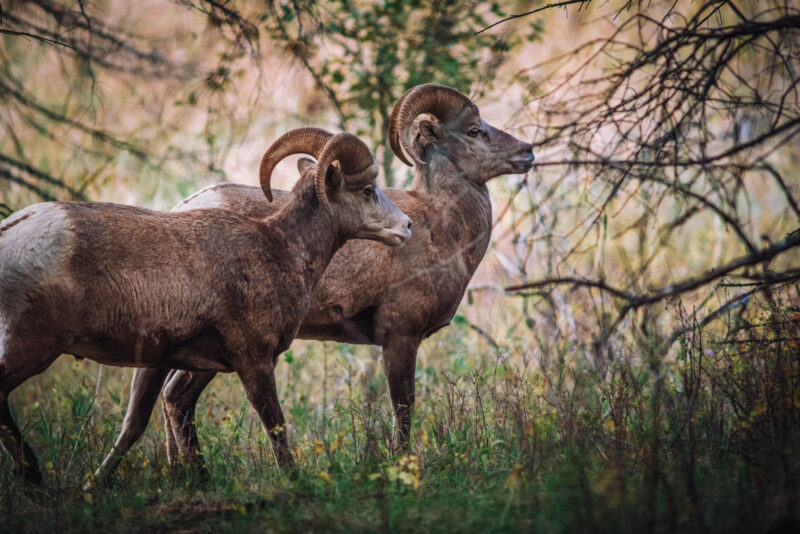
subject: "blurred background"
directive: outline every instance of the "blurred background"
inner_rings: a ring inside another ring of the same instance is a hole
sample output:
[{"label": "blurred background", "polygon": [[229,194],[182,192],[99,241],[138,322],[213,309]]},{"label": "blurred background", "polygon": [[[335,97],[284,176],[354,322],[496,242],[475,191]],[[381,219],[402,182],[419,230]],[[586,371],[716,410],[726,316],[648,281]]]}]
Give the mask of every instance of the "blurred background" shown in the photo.
[{"label": "blurred background", "polygon": [[[800,419],[800,182],[796,175],[800,153],[800,6],[795,0],[603,1],[530,2],[377,0],[242,2],[195,0],[94,1],[2,0],[0,30],[0,215],[46,200],[109,201],[166,210],[205,185],[226,181],[256,185],[259,158],[276,137],[295,127],[310,125],[357,134],[374,149],[385,187],[407,187],[414,175],[388,149],[388,116],[404,91],[426,81],[449,85],[472,97],[486,121],[534,144],[537,165],[529,174],[497,178],[489,183],[495,218],[492,242],[452,324],[423,343],[417,364],[416,452],[440,451],[456,428],[505,440],[516,443],[501,479],[534,481],[554,450],[572,443],[590,463],[598,454],[605,468],[588,474],[591,495],[617,511],[644,487],[655,503],[635,519],[662,513],[700,527],[731,512],[697,496],[713,489],[730,464],[705,464],[722,441],[736,462],[745,449],[777,458],[768,468],[754,460],[749,466],[770,471],[770,505],[746,521],[769,521],[797,512],[798,434]],[[346,439],[359,451],[358,433],[369,427],[379,450],[389,451],[391,420],[378,350],[368,347],[296,341],[277,371],[293,442],[308,455]],[[45,441],[55,433],[74,445],[49,460],[54,474],[82,455],[72,474],[94,466],[123,414],[131,371],[64,359],[10,397],[30,433]],[[201,438],[213,452],[239,450],[225,469],[247,466],[252,444],[266,442],[234,376],[218,377],[200,402]],[[278,166],[274,187],[288,189],[297,177],[293,157]],[[161,422],[154,422],[139,454],[160,456]],[[643,481],[624,483],[637,464],[646,467]],[[704,504],[675,512],[669,498]],[[462,394],[462,416],[449,403],[453,391]],[[752,487],[752,478],[727,482],[740,489]],[[488,424],[480,399],[492,405]],[[96,442],[80,433],[95,426]],[[554,446],[536,448],[536,435]]]}]

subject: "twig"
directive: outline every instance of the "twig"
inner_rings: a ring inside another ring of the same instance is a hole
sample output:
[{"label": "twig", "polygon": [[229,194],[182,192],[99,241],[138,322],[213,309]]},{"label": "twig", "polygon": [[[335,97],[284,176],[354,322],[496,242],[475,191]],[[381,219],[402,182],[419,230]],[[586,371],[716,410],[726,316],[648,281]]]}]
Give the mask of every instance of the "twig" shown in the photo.
[{"label": "twig", "polygon": [[646,305],[655,303],[664,299],[696,289],[724,276],[733,271],[740,268],[767,262],[783,252],[800,245],[800,230],[797,230],[781,241],[771,246],[739,258],[721,266],[713,268],[703,275],[688,278],[680,282],[640,295],[633,294],[608,285],[602,280],[594,280],[571,277],[552,278],[505,287],[506,291],[513,292],[553,285],[569,285],[596,288],[609,293],[627,302],[623,307],[624,312]]},{"label": "twig", "polygon": [[515,14],[500,20],[472,34],[476,36],[500,24],[514,19],[523,17],[537,13],[551,8],[567,6],[568,5],[578,3],[587,4],[592,0],[568,0],[560,2],[551,3],[541,7],[525,13]]},{"label": "twig", "polygon": [[52,39],[39,35],[27,32],[23,32],[12,30],[0,28],[0,33],[5,34],[18,36],[32,38],[36,40],[55,46],[62,46],[70,49],[74,51],[78,51],[77,48],[65,42]]},{"label": "twig", "polygon": [[698,323],[684,327],[680,327],[674,330],[667,339],[666,348],[669,348],[679,337],[692,330],[701,330],[707,325],[718,317],[734,308],[747,304],[752,294],[760,290],[760,287],[746,292],[731,299],[721,306],[716,310],[705,317]]}]

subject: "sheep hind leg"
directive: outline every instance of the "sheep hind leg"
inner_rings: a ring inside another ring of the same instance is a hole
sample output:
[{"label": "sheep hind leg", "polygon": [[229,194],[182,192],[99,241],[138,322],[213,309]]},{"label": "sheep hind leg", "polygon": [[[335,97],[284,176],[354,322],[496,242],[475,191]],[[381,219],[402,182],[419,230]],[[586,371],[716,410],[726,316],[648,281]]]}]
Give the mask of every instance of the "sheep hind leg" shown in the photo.
[{"label": "sheep hind leg", "polygon": [[163,406],[165,417],[172,432],[176,446],[169,458],[171,463],[176,463],[180,460],[192,464],[203,466],[204,462],[196,429],[195,420],[196,405],[201,394],[215,376],[217,372],[209,371],[204,372],[179,370],[171,375],[164,389],[163,396]]},{"label": "sheep hind leg", "polygon": [[[126,453],[141,436],[145,431],[157,399],[165,379],[170,370],[165,368],[136,369],[131,388],[131,396],[120,434],[111,450],[95,473],[94,480],[96,484],[104,484],[108,482],[108,477],[116,468]],[[91,483],[86,485],[91,488]]]},{"label": "sheep hind leg", "polygon": [[[166,398],[163,398],[161,406],[164,426],[166,437],[165,446],[169,463],[172,464],[176,462],[178,457],[178,446],[176,434],[176,430],[173,426],[167,406]],[[170,371],[165,380],[165,384],[169,384],[169,383],[178,371],[174,369]],[[134,382],[136,379],[136,374],[134,374]]]},{"label": "sheep hind leg", "polygon": [[0,360],[0,440],[10,455],[14,463],[14,474],[21,477],[29,484],[40,485],[42,481],[42,477],[35,454],[28,444],[24,440],[20,431],[13,419],[8,404],[8,396],[12,388],[8,383],[4,364]]}]

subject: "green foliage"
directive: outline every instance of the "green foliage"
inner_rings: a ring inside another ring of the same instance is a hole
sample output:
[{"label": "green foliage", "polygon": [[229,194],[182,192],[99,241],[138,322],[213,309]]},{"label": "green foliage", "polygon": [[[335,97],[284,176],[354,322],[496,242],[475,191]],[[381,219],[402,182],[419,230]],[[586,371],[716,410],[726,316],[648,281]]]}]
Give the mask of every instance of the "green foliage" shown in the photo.
[{"label": "green foliage", "polygon": [[[345,0],[321,3],[313,1],[278,3],[272,18],[267,20],[267,27],[272,38],[301,61],[330,100],[339,118],[340,127],[375,140],[383,150],[384,169],[387,186],[395,183],[388,141],[388,119],[393,105],[406,90],[421,83],[443,83],[478,98],[493,87],[497,70],[523,40],[516,32],[474,35],[475,31],[487,25],[487,16],[496,17],[502,12],[498,2],[468,2],[404,0],[383,0],[376,2]],[[541,32],[541,28],[531,26],[522,34],[530,36]]]}]

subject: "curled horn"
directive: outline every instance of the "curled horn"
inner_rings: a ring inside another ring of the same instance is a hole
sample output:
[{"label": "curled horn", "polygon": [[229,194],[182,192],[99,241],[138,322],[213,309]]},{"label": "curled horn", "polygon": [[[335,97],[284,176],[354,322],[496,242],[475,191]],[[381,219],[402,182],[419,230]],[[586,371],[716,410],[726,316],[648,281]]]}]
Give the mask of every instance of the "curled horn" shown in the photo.
[{"label": "curled horn", "polygon": [[374,180],[378,173],[377,165],[368,147],[356,136],[346,133],[341,133],[333,136],[327,141],[318,158],[315,180],[316,194],[321,206],[330,207],[325,188],[325,180],[328,168],[335,161],[339,162],[343,174],[346,180],[365,179]]},{"label": "curled horn", "polygon": [[391,147],[396,156],[405,164],[410,167],[413,166],[404,153],[400,144],[400,137],[398,131],[398,124],[399,112],[402,107],[404,102],[411,91],[409,90],[402,96],[393,109],[390,120],[389,133],[389,138]]},{"label": "curled horn", "polygon": [[390,143],[395,154],[405,163],[409,164],[403,154],[403,149],[419,165],[426,164],[408,143],[408,133],[410,128],[417,116],[423,113],[429,113],[433,115],[441,122],[445,122],[456,116],[464,106],[472,103],[468,97],[449,87],[435,84],[422,84],[411,89],[403,95],[396,105],[390,121]]},{"label": "curled horn", "polygon": [[259,170],[260,185],[268,201],[273,201],[270,183],[272,173],[276,165],[283,159],[291,155],[299,153],[311,155],[317,159],[328,141],[335,136],[324,129],[308,127],[291,130],[278,138],[267,150],[262,158]]}]

